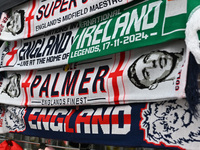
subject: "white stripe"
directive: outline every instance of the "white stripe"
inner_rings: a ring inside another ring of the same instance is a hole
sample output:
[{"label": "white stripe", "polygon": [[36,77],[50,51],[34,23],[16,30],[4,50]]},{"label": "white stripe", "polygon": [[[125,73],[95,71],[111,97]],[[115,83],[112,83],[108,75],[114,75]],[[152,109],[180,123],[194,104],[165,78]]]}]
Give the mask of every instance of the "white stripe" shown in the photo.
[{"label": "white stripe", "polygon": [[165,17],[170,17],[182,14],[187,12],[187,0],[167,0],[166,3],[166,8]]}]

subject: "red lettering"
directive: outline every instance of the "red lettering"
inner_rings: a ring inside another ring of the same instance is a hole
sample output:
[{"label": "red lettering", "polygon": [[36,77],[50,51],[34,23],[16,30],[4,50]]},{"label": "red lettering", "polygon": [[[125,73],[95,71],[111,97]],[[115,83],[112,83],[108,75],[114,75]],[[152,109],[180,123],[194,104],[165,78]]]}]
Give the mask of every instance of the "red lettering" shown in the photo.
[{"label": "red lettering", "polygon": [[2,21],[4,23],[6,23],[8,19],[7,17],[4,17]]},{"label": "red lettering", "polygon": [[81,130],[80,123],[83,123],[84,125],[85,133],[90,133],[90,129],[87,128],[91,125],[90,124],[91,116],[94,111],[93,109],[85,109],[87,110],[82,110],[84,111],[80,112],[76,119],[75,124],[75,132],[77,133],[81,133]]},{"label": "red lettering", "polygon": [[179,89],[180,80],[181,76],[181,73],[182,69],[178,74],[178,76],[176,82],[175,90],[178,91]]},{"label": "red lettering", "polygon": [[69,124],[71,116],[74,114],[75,110],[76,109],[72,109],[66,116],[65,119],[64,124],[65,122],[65,132],[72,133],[74,133],[74,129],[69,127]]},{"label": "red lettering", "polygon": [[28,121],[32,121],[37,119],[37,116],[33,114],[30,114],[28,118]]},{"label": "red lettering", "polygon": [[106,115],[102,116],[100,115],[97,115],[93,116],[92,120],[92,124],[99,124],[97,123],[102,124],[110,124],[110,115]]},{"label": "red lettering", "polygon": [[45,122],[49,122],[51,117],[51,115],[46,115],[40,114],[37,119],[37,122],[42,122],[40,121]]}]

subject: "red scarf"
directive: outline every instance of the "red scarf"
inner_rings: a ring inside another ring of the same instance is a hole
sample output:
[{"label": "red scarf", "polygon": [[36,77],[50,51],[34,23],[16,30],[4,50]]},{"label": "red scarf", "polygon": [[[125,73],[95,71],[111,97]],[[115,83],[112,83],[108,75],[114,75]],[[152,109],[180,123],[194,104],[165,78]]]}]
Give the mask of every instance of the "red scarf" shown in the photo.
[{"label": "red scarf", "polygon": [[11,140],[12,141],[3,141],[0,145],[0,149],[3,150],[23,150],[23,148],[15,142]]}]

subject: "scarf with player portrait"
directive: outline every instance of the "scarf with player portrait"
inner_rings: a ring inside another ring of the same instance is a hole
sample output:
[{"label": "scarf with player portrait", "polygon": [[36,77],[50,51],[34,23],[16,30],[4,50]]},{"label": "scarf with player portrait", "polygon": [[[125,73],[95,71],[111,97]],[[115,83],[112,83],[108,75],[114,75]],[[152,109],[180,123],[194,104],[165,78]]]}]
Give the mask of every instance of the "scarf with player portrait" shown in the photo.
[{"label": "scarf with player portrait", "polygon": [[[142,1],[140,0],[119,0],[115,1],[107,0],[93,1],[91,2],[87,0],[71,0],[67,1],[63,0],[31,0],[12,8],[4,12],[3,13],[1,19],[1,30],[0,39],[3,40],[9,40],[9,41],[26,38],[29,38],[33,36],[65,25],[94,15],[101,12],[126,4],[130,2],[137,3]],[[100,19],[107,19],[107,15]],[[118,14],[111,14],[112,17]]]},{"label": "scarf with player portrait", "polygon": [[[187,0],[182,1],[178,0],[174,1],[165,0],[161,1],[152,0],[154,1],[146,1],[134,5],[136,2],[131,2],[127,5],[120,6],[87,18],[76,23],[74,19],[72,24],[66,23],[63,27],[57,26],[51,30],[41,30],[41,34],[34,34],[35,36],[31,38],[20,40],[22,38],[11,38],[19,35],[9,32],[4,32],[4,30],[8,31],[9,29],[2,24],[2,32],[1,37],[4,37],[3,33],[10,34],[3,40],[9,40],[10,42],[6,41],[1,47],[0,58],[0,68],[5,71],[8,70],[26,70],[43,68],[51,66],[55,66],[68,64],[90,59],[121,52],[126,51],[145,46],[154,45],[175,39],[185,39],[185,31],[187,19],[187,15],[199,4],[195,1],[190,4]],[[12,16],[13,19],[22,18],[20,13],[25,13],[26,16],[28,14],[19,9],[15,16]],[[2,14],[2,23],[11,24],[6,18],[5,14]],[[26,30],[29,26],[23,23]],[[27,38],[24,34],[22,37]],[[55,13],[58,13],[56,8]],[[45,7],[47,5],[41,5]],[[173,8],[179,6],[179,8]],[[48,5],[50,8],[50,3]],[[33,24],[37,26],[36,23]],[[49,60],[47,64],[47,59]],[[47,3],[47,1],[43,2]]]},{"label": "scarf with player portrait", "polygon": [[[42,64],[42,67],[50,66],[45,64],[46,57],[52,57],[52,65],[58,65],[63,64],[63,60],[67,64],[98,57],[130,50],[137,48],[161,43],[176,39],[184,39],[185,35],[184,33],[186,24],[187,2],[186,0],[182,1],[170,1],[164,0],[162,1],[155,0],[151,1],[145,1],[134,5],[137,1],[109,10],[81,20],[76,24],[74,18],[72,24],[67,23],[62,26],[56,26],[53,31],[46,27],[45,30],[37,30],[42,32],[40,34],[35,32],[34,33],[34,37],[22,40],[18,40],[22,38],[28,38],[24,35],[20,38],[17,37],[23,33],[19,34],[12,32],[14,27],[17,31],[20,31],[20,22],[18,28],[10,21],[6,18],[5,14],[2,14],[2,21],[9,26],[2,25],[1,35],[2,39],[11,42],[6,42],[2,45],[0,58],[2,63],[1,68],[6,66],[23,70],[27,68],[31,69],[39,68],[38,64]],[[12,16],[13,19],[22,18],[20,14],[25,13],[19,9],[15,16]],[[25,32],[30,27],[23,22],[25,29],[22,31]],[[181,3],[181,8],[174,12],[174,6],[179,6]],[[23,66],[18,67],[14,65],[17,60],[17,64],[22,62]],[[176,22],[172,27],[171,22]],[[35,26],[36,30],[38,25],[34,23]],[[6,59],[3,59],[5,55]]]},{"label": "scarf with player portrait", "polygon": [[[11,41],[3,44],[0,57],[1,61],[0,66],[0,71],[9,71],[2,74],[0,84],[0,103],[15,105],[15,107],[2,107],[0,132],[19,132],[26,135],[35,136],[41,136],[41,131],[44,137],[75,141],[75,142],[111,145],[160,148],[195,149],[199,147],[199,134],[198,118],[194,117],[193,113],[198,111],[198,96],[196,85],[191,85],[193,79],[197,78],[198,68],[191,54],[188,64],[189,53],[186,49],[192,50],[190,45],[185,46],[184,40],[173,40],[185,38],[185,31],[188,14],[198,5],[198,0],[190,3],[186,0],[164,1],[146,1],[129,8],[127,4],[85,19],[76,24],[67,24],[71,21],[79,21],[78,12],[88,17],[94,13],[87,13],[87,9],[101,4],[82,7],[77,4],[81,9],[74,12],[74,16],[77,20],[60,15],[57,8],[60,7],[60,11],[66,6],[61,1],[54,3],[44,1],[42,7],[33,0],[29,2],[30,6],[26,11],[16,8],[10,13],[2,15],[2,30],[0,38]],[[38,21],[50,18],[43,24],[31,24],[31,17]],[[47,18],[45,12],[51,3],[52,12]],[[19,21],[14,28],[11,20],[25,20],[24,24]],[[72,107],[62,108],[62,106],[82,106],[78,110]],[[37,108],[24,108],[24,106],[44,106]],[[32,16],[36,11],[33,6],[38,9],[38,15]],[[121,5],[125,1],[107,8]],[[189,70],[191,66],[195,69],[193,73]],[[98,106],[88,107],[84,105],[100,105]],[[181,100],[168,101],[177,98]],[[187,98],[188,103],[181,98]],[[82,1],[83,6],[88,3]],[[152,103],[149,101],[162,101]],[[96,11],[100,12],[108,8]],[[58,28],[61,24],[66,25]]]},{"label": "scarf with player portrait", "polygon": [[[45,69],[43,68],[37,70],[15,71],[11,70],[3,73],[0,82],[0,103],[22,106],[61,106],[96,105],[105,104],[114,105],[140,102],[157,101],[168,100],[174,98],[186,98],[185,91],[188,62],[189,53],[186,49],[185,44],[183,40],[176,40],[156,45],[140,48],[129,51],[123,52],[78,62],[67,65],[63,65]],[[51,58],[47,56],[46,63],[51,65]]]}]

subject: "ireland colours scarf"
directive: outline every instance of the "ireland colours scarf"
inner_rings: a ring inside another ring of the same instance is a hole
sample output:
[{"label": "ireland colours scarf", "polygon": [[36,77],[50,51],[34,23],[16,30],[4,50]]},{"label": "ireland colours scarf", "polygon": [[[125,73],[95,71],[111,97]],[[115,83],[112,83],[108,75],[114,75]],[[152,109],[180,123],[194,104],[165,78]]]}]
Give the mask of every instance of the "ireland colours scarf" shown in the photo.
[{"label": "ireland colours scarf", "polygon": [[[35,37],[24,40],[20,40],[4,43],[1,49],[1,68],[9,68],[12,70],[16,68],[23,70],[26,69],[44,68],[50,65],[45,62],[50,56],[52,60],[52,66],[71,63],[116,53],[142,47],[162,43],[174,39],[184,38],[184,34],[186,18],[186,3],[182,11],[170,14],[172,8],[171,4],[173,1],[159,1],[154,0],[152,1],[147,1],[132,7],[128,7],[129,5],[122,6],[99,14],[90,18],[80,21],[79,24],[69,24],[60,28],[57,28],[48,32],[43,32],[42,34]],[[175,22],[177,23],[171,27],[171,22]],[[10,40],[15,40],[8,36]]]}]

